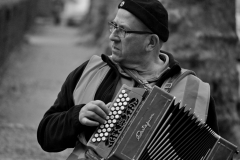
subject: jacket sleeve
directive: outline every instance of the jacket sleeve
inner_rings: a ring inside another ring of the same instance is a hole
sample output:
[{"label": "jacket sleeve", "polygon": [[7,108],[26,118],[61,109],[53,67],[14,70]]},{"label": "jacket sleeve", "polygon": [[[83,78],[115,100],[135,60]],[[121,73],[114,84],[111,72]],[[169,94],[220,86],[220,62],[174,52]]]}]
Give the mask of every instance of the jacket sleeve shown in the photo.
[{"label": "jacket sleeve", "polygon": [[67,148],[71,148],[75,146],[78,134],[82,131],[86,129],[86,126],[81,125],[78,118],[80,110],[85,104],[74,105],[73,98],[73,92],[78,81],[87,63],[86,62],[69,74],[62,87],[54,103],[50,108],[44,115],[38,127],[37,134],[37,138],[39,143],[43,150],[50,152],[58,152],[66,149]]}]

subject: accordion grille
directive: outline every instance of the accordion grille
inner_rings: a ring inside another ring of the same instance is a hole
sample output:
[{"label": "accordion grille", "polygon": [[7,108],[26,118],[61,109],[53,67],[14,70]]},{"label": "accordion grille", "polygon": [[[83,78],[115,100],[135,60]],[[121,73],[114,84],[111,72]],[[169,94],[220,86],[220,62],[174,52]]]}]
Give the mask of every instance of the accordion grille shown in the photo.
[{"label": "accordion grille", "polygon": [[195,116],[195,115],[190,113],[190,110],[184,111],[185,107],[180,108],[178,103],[176,107],[174,104],[172,104],[164,117],[157,127],[149,140],[147,145],[138,160],[160,160],[158,159],[165,160],[182,160],[180,159],[189,160],[187,159],[201,160],[205,159],[215,144],[217,140],[217,136],[206,124],[202,124]]}]

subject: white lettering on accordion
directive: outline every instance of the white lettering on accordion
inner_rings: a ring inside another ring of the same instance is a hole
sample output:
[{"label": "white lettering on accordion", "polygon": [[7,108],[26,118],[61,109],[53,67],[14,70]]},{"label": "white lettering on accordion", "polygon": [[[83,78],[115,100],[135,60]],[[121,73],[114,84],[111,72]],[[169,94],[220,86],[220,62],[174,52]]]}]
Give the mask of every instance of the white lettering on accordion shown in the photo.
[{"label": "white lettering on accordion", "polygon": [[152,114],[149,119],[146,123],[147,124],[145,124],[140,128],[143,128],[139,131],[137,131],[136,136],[137,140],[139,141],[142,136],[144,132],[147,127],[151,128],[150,122],[152,119],[154,115],[155,114]]}]

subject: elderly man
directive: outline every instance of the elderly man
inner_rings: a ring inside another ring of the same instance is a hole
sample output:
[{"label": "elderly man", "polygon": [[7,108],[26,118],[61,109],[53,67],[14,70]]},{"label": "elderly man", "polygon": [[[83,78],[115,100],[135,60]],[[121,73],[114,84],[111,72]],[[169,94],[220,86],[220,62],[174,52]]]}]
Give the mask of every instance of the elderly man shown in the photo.
[{"label": "elderly man", "polygon": [[[214,102],[210,95],[209,85],[203,82],[198,78],[191,74],[178,81],[176,85],[171,88],[167,85],[183,72],[180,66],[169,53],[160,51],[163,43],[167,41],[169,35],[168,26],[168,13],[161,3],[157,0],[124,0],[119,4],[116,16],[113,21],[109,22],[110,32],[109,38],[111,42],[112,52],[111,56],[102,55],[101,57],[95,56],[81,65],[69,74],[54,104],[45,114],[38,128],[38,141],[43,149],[50,152],[56,152],[75,147],[76,152],[69,157],[69,159],[86,158],[85,151],[87,142],[93,133],[97,126],[104,123],[110,111],[109,106],[123,84],[133,87],[142,87],[145,85],[151,87],[155,85],[166,90],[176,97],[176,101],[180,101],[190,103],[191,107],[200,110],[204,110],[205,116],[201,118],[218,134],[218,129]],[[77,137],[82,134],[82,138]]]}]

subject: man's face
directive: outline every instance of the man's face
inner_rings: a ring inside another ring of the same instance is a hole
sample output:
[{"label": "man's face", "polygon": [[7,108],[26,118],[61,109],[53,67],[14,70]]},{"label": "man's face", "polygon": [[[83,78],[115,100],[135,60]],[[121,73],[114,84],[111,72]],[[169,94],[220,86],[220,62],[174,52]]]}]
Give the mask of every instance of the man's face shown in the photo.
[{"label": "man's face", "polygon": [[[141,35],[137,34],[127,33],[126,34],[124,38],[119,36],[116,31],[113,31],[109,37],[110,41],[111,39],[112,58],[115,62],[126,67],[127,67],[131,66],[135,64],[137,65],[141,64],[144,60],[144,56],[146,56],[144,42],[146,35]],[[127,31],[142,31],[143,26],[142,22],[129,12],[123,9],[119,9],[115,18],[113,21],[114,23],[123,28]]]}]

